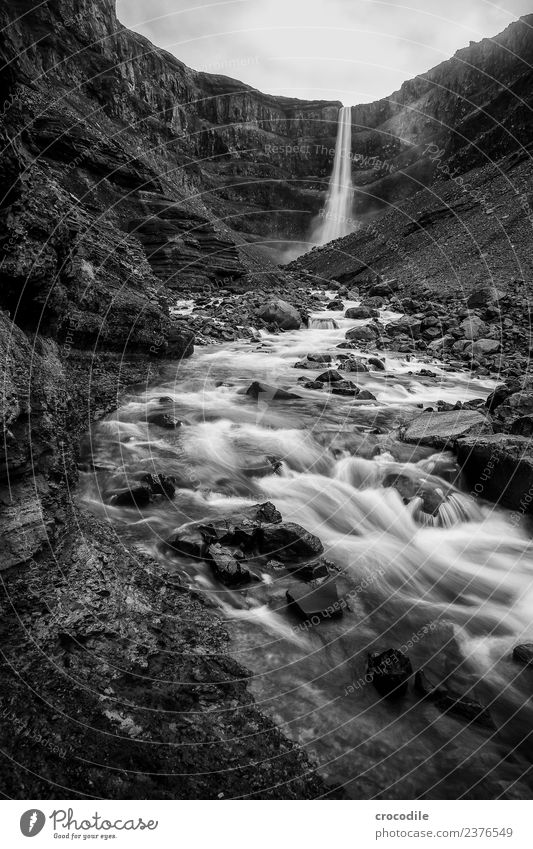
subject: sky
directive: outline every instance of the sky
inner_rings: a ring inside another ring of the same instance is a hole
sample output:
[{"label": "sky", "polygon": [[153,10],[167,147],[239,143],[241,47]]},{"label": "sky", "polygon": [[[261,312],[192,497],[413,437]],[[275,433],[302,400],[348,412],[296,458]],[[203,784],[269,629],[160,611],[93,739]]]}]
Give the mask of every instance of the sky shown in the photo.
[{"label": "sky", "polygon": [[472,41],[496,35],[521,15],[533,12],[533,0],[503,0],[499,3],[484,0],[388,0],[248,0],[117,0],[118,17],[123,24],[143,34],[158,46],[166,48],[190,67],[236,78],[267,93],[307,99],[339,100],[348,106],[385,97],[398,89],[403,81],[426,71]]}]

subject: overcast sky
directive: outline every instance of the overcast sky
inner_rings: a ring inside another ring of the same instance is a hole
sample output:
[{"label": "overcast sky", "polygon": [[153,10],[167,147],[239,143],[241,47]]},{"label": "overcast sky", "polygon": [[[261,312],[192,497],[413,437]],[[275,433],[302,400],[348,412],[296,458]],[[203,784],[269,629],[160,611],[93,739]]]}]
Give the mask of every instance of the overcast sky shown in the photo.
[{"label": "overcast sky", "polygon": [[392,93],[407,79],[434,66],[473,40],[495,35],[519,16],[533,11],[533,0],[503,0],[499,3],[486,0],[400,0],[215,0],[117,0],[118,17],[125,25],[142,33],[157,45],[166,48],[191,67],[232,76],[269,93],[313,99],[337,99],[348,105],[374,100]]}]

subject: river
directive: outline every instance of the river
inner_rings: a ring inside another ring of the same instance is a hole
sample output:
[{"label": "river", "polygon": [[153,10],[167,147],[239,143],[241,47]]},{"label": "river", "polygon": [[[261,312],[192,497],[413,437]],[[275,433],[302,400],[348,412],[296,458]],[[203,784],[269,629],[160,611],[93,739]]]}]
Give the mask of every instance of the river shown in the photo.
[{"label": "river", "polygon": [[[398,442],[395,429],[426,404],[486,397],[496,384],[392,352],[380,353],[386,370],[345,375],[378,399],[360,402],[301,387],[300,377],[311,379],[329,366],[303,372],[293,364],[310,352],[348,353],[367,358],[369,354],[337,349],[347,329],[363,322],[344,319],[343,312],[323,311],[312,316],[309,328],[280,334],[259,333],[255,339],[198,349],[190,360],[167,366],[160,381],[130,394],[119,411],[95,427],[88,452],[95,469],[83,474],[82,499],[87,508],[110,521],[124,540],[147,551],[217,610],[230,635],[229,652],[253,673],[249,685],[259,707],[314,758],[322,775],[354,798],[410,799],[532,797],[526,775],[532,758],[531,745],[533,674],[511,661],[512,646],[533,639],[533,565],[531,541],[502,508],[473,499],[463,485],[453,456]],[[326,558],[338,566],[338,592],[346,601],[343,616],[310,627],[287,606],[286,591],[296,580],[284,570],[267,572],[243,590],[231,590],[218,583],[208,565],[169,554],[160,545],[175,528],[194,519],[230,514],[244,505],[271,500],[286,520],[299,523],[323,540]],[[495,730],[441,713],[436,706],[417,697],[411,685],[404,699],[385,701],[365,678],[367,652],[406,645],[414,668],[426,667],[434,677],[489,707]],[[162,498],[144,508],[111,506],[108,493],[143,471],[175,476],[178,488],[174,500]],[[438,509],[428,514],[422,496],[405,503],[394,486],[383,486],[399,473],[419,485]],[[292,390],[299,398],[253,400],[244,391],[255,380]],[[146,423],[147,410],[172,411],[183,423],[178,430],[166,430]],[[430,368],[435,377],[417,375],[421,368]],[[398,316],[380,310],[382,322]]]}]

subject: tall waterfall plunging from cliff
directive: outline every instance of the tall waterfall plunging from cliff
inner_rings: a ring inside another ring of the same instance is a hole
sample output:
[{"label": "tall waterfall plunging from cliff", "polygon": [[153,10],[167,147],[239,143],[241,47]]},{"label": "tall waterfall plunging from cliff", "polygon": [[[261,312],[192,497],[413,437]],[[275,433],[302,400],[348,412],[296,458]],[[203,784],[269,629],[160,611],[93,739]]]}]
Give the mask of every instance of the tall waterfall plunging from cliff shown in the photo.
[{"label": "tall waterfall plunging from cliff", "polygon": [[315,230],[313,241],[317,244],[321,245],[346,235],[354,230],[354,221],[352,216],[353,190],[351,175],[351,141],[352,119],[351,107],[341,107],[338,118],[338,124],[334,163],[328,191],[325,209],[319,214],[319,220]]}]

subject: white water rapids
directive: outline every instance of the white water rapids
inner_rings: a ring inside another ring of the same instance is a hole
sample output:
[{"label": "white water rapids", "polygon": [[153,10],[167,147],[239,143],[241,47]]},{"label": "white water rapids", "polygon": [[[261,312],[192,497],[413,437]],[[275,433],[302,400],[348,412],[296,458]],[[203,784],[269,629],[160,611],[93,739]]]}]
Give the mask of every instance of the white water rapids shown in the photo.
[{"label": "white water rapids", "polygon": [[321,214],[311,241],[318,245],[322,245],[346,235],[353,231],[354,223],[352,215],[353,197],[353,188],[351,174],[351,146],[352,114],[351,107],[342,107],[339,112],[337,135],[333,168],[329,186],[325,208]]},{"label": "white water rapids", "polygon": [[[361,323],[330,311],[315,316],[310,328],[202,349],[178,368],[169,366],[161,382],[138,393],[92,433],[90,456],[96,470],[85,474],[84,502],[115,525],[117,532],[172,567],[185,585],[206,596],[226,622],[231,638],[231,653],[253,673],[251,684],[258,705],[314,757],[322,773],[356,798],[490,798],[502,795],[532,797],[526,774],[533,756],[525,737],[532,725],[533,674],[511,661],[512,646],[533,639],[533,568],[531,539],[501,509],[475,500],[463,489],[453,456],[399,443],[395,436],[396,425],[418,413],[421,404],[486,397],[494,385],[430,365],[436,379],[415,374],[424,364],[388,352],[384,370],[346,376],[374,394],[378,402],[361,402],[303,388],[297,378],[311,379],[329,366],[303,372],[293,364],[309,352],[348,353],[337,349],[347,328]],[[273,571],[241,591],[230,591],[216,581],[208,565],[162,554],[158,544],[178,526],[194,519],[230,514],[245,504],[272,500],[286,521],[297,522],[321,538],[327,558],[339,566],[338,591],[348,602],[342,618],[308,628],[287,607],[285,592],[295,579]],[[490,707],[497,728],[493,731],[445,715],[410,692],[401,702],[386,702],[364,679],[368,651],[406,645],[414,668],[426,666],[436,678]],[[141,472],[160,472],[177,478],[177,496],[140,509],[109,506],[108,491]],[[434,515],[426,513],[421,497],[407,503],[385,479],[399,473],[423,486],[441,505]],[[254,379],[292,390],[299,398],[258,403],[243,393]],[[170,432],[146,423],[147,410],[172,411],[184,424]],[[282,463],[277,473],[268,463],[271,456]],[[394,316],[381,310],[382,322]]]}]

